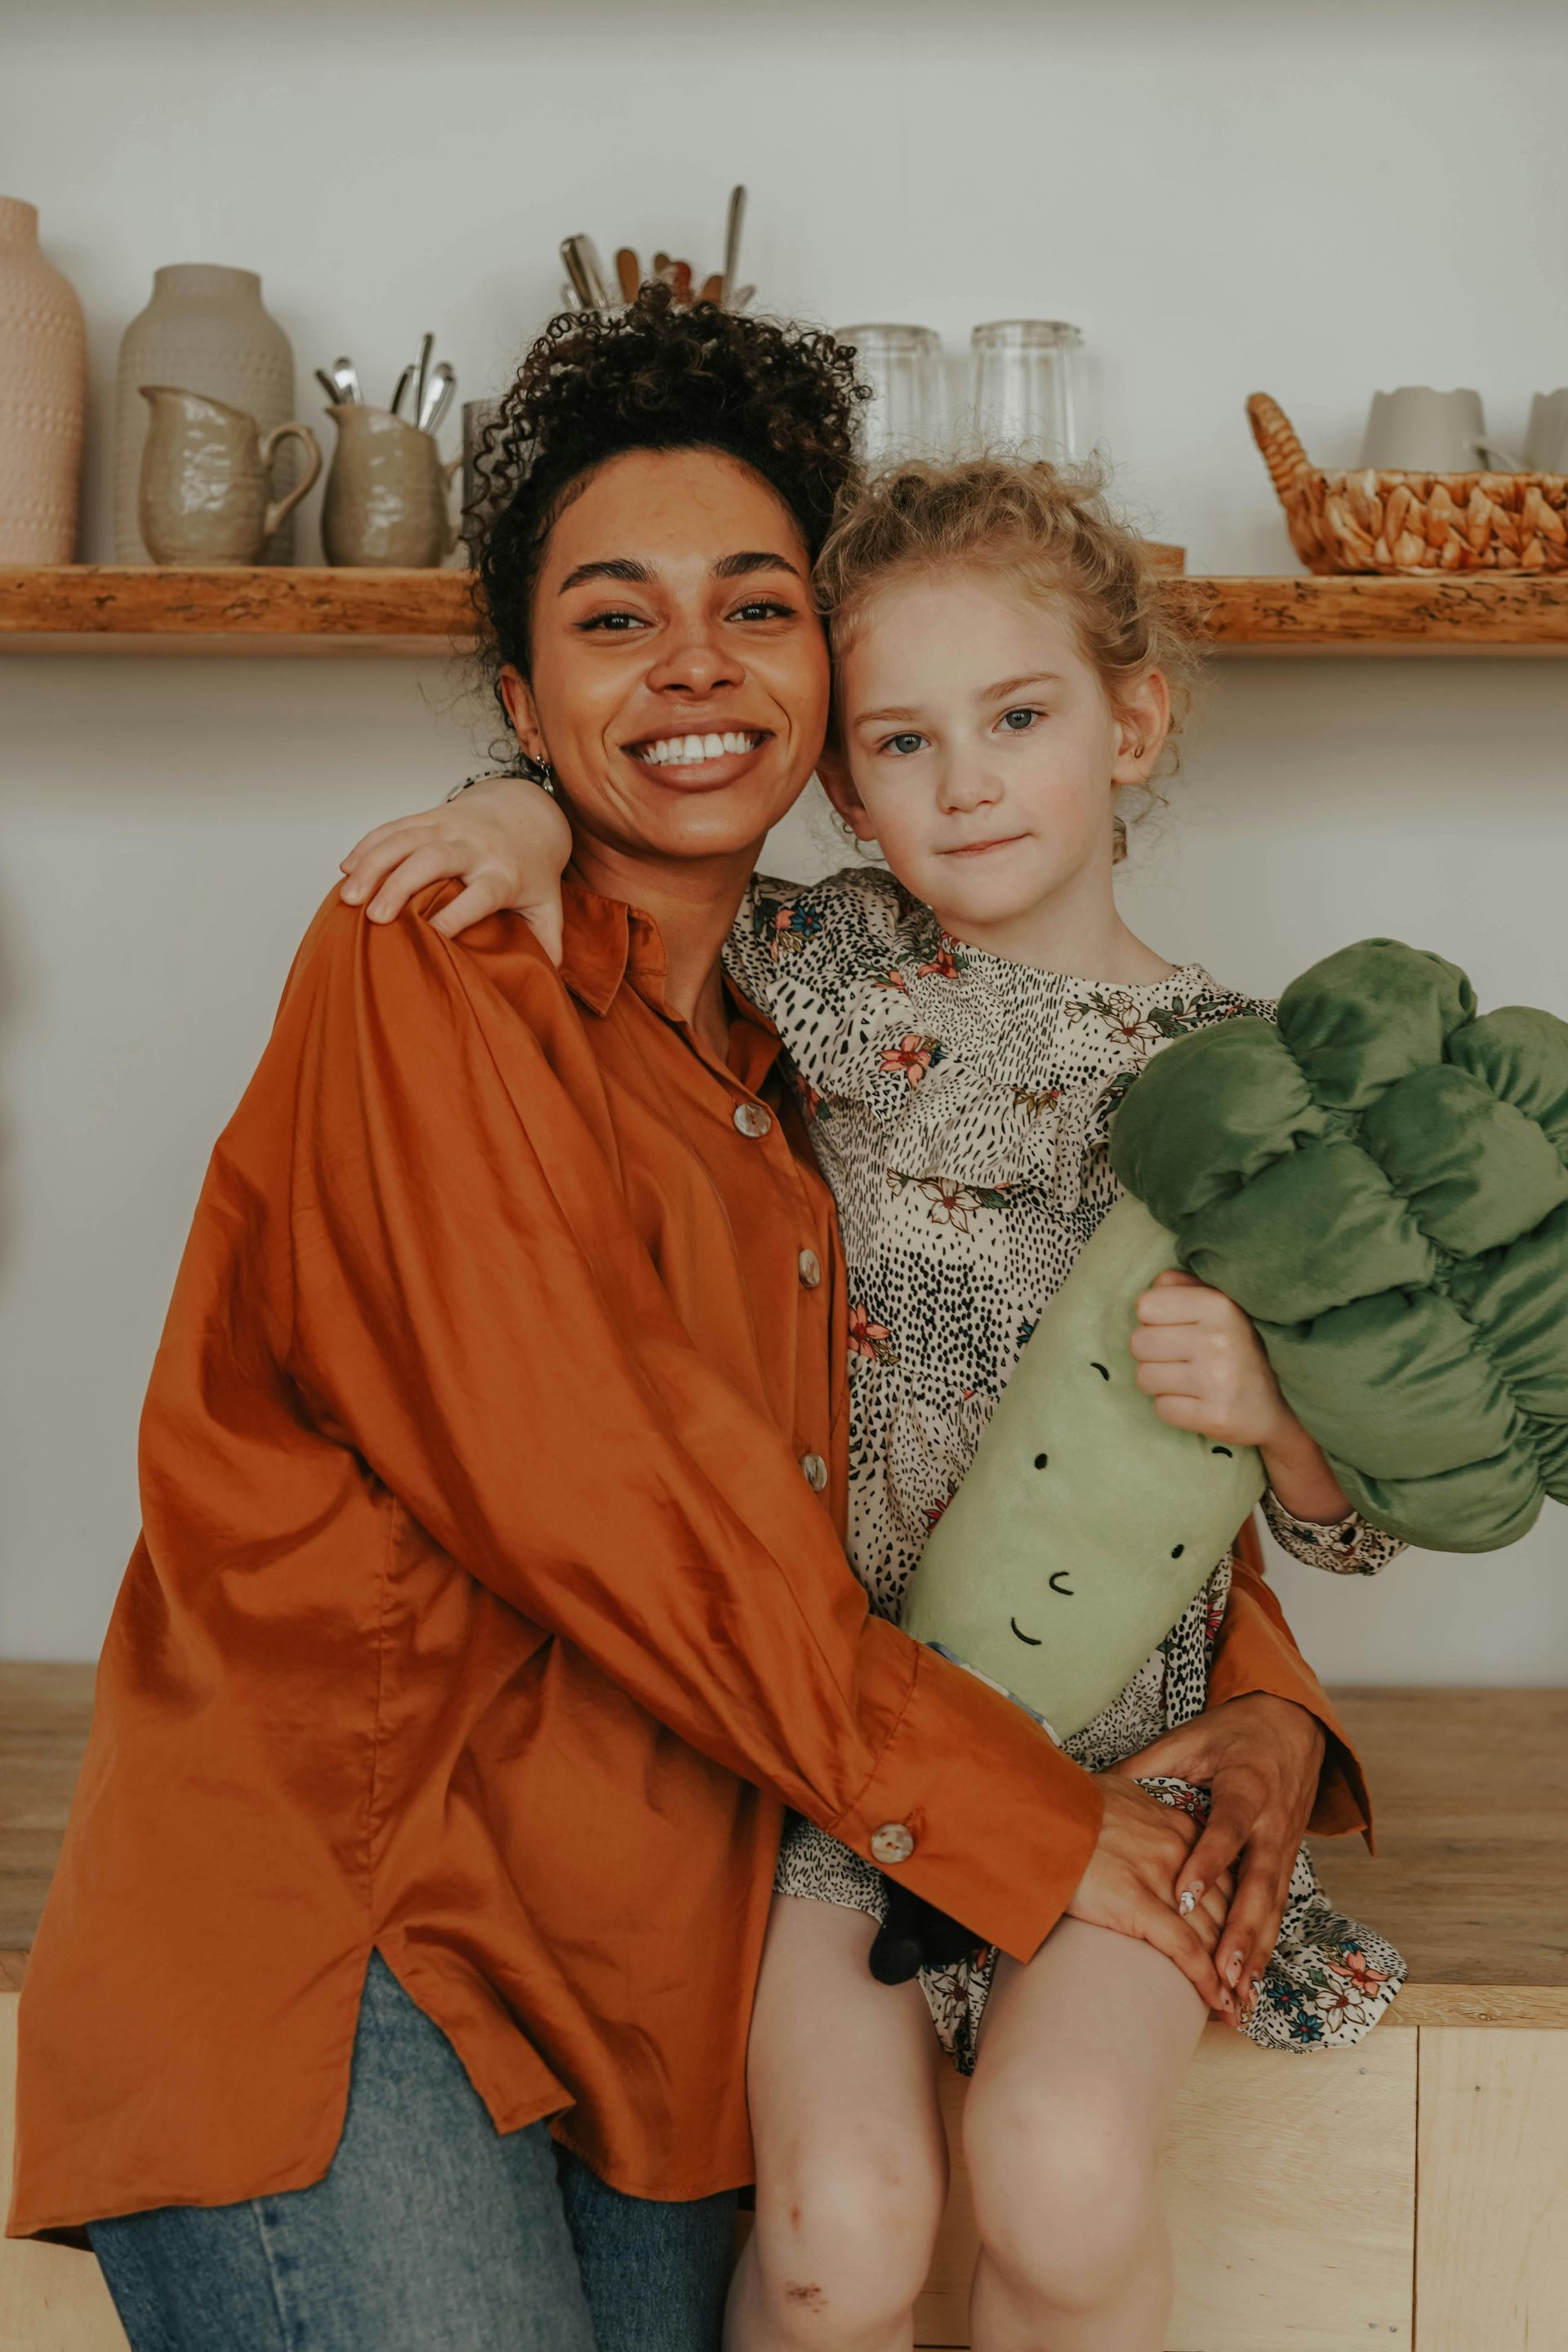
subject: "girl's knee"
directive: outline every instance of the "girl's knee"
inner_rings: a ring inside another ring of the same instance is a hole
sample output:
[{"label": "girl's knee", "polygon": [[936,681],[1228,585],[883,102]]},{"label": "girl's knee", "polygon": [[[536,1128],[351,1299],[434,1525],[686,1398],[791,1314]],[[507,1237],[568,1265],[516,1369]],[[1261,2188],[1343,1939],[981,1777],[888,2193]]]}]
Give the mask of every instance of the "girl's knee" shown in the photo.
[{"label": "girl's knee", "polygon": [[911,2308],[925,2282],[947,2187],[934,2162],[902,2149],[822,2150],[807,2169],[758,2185],[755,2254],[757,2284],[778,2341],[816,2347],[826,2352],[880,2340]]},{"label": "girl's knee", "polygon": [[1121,2118],[1088,2099],[1081,2102],[1042,2086],[1012,2085],[970,2103],[964,2135],[980,2235],[986,2253],[1016,2285],[1059,2309],[1092,2308],[1112,2292],[1148,2235],[1154,2209],[1153,2150]]}]

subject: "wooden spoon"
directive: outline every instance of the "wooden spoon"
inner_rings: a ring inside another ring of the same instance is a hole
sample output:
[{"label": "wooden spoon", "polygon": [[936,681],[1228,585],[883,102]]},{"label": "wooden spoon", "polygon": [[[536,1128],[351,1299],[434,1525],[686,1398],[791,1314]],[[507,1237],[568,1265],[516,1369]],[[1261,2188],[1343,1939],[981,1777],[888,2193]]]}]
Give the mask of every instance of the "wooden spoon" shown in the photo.
[{"label": "wooden spoon", "polygon": [[639,258],[634,249],[623,247],[616,253],[616,267],[623,299],[629,306],[637,301],[642,280]]}]

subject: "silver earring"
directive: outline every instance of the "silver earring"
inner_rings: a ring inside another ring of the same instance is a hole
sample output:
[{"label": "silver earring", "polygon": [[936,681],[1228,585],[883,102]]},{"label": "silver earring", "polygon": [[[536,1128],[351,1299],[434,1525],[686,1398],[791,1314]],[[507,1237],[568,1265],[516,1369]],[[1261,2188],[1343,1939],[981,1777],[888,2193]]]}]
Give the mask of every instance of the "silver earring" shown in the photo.
[{"label": "silver earring", "polygon": [[516,773],[539,786],[552,796],[557,789],[553,769],[547,761],[538,761],[520,749],[517,756]]}]

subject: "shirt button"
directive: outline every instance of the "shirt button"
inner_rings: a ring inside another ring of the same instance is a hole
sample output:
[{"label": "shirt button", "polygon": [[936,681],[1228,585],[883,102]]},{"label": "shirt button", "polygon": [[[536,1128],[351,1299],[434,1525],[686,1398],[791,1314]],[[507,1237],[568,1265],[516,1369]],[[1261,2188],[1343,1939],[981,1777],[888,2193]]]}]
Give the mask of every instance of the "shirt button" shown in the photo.
[{"label": "shirt button", "polygon": [[800,1282],[807,1288],[815,1288],[819,1286],[822,1278],[822,1269],[820,1261],[816,1252],[806,1247],[800,1252],[798,1259],[798,1268]]},{"label": "shirt button", "polygon": [[801,1457],[800,1465],[808,1483],[814,1491],[820,1494],[826,1488],[828,1475],[826,1462],[820,1455],[814,1453],[808,1453]]},{"label": "shirt button", "polygon": [[870,1841],[871,1853],[876,1862],[883,1867],[893,1867],[907,1862],[914,1853],[916,1841],[911,1832],[903,1823],[887,1823],[875,1832]]},{"label": "shirt button", "polygon": [[772,1115],[762,1106],[749,1102],[742,1102],[736,1106],[733,1114],[733,1124],[742,1134],[750,1139],[758,1139],[767,1135],[773,1124]]}]

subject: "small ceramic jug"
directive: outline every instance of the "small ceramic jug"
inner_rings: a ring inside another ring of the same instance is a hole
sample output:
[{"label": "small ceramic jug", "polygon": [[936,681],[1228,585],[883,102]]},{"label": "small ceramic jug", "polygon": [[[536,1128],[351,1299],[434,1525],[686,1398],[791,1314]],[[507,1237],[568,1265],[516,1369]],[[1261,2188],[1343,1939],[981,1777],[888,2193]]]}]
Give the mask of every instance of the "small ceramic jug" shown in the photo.
[{"label": "small ceramic jug", "polygon": [[1524,464],[1528,471],[1561,476],[1568,474],[1568,387],[1547,394],[1538,394],[1533,397],[1527,434]]},{"label": "small ceramic jug", "polygon": [[1469,388],[1441,392],[1426,386],[1410,386],[1373,394],[1358,461],[1362,468],[1436,474],[1474,472],[1486,462],[1487,447],[1483,412],[1479,394]]},{"label": "small ceramic jug", "polygon": [[324,496],[321,528],[324,551],[330,565],[379,568],[426,568],[439,565],[457,544],[457,530],[449,515],[449,487],[463,460],[443,463],[435,437],[385,411],[355,403],[329,407],[340,435]]},{"label": "small ceramic jug", "polygon": [[[139,388],[153,415],[142,455],[138,511],[142,537],[155,563],[236,567],[257,563],[276,530],[314,483],[322,467],[319,446],[308,427],[289,421],[263,436],[252,416],[211,399],[174,387],[148,384]],[[269,499],[269,470],[278,446],[290,436],[301,441],[308,452],[305,477],[279,499]]]}]

